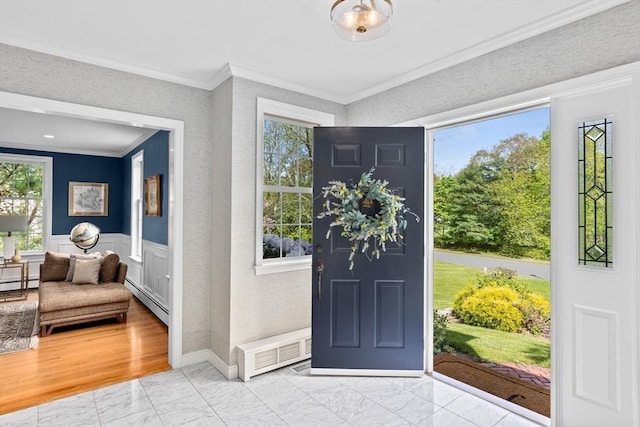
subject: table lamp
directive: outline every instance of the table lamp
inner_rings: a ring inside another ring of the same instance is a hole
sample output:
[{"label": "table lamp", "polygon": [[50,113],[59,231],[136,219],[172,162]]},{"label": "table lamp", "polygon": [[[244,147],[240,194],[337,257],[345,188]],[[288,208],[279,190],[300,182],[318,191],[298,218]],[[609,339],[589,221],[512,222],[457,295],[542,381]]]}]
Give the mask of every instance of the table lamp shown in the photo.
[{"label": "table lamp", "polygon": [[27,217],[23,215],[0,215],[0,232],[7,232],[8,234],[4,241],[4,263],[9,262],[15,253],[15,237],[12,236],[12,232],[23,231],[27,231]]}]

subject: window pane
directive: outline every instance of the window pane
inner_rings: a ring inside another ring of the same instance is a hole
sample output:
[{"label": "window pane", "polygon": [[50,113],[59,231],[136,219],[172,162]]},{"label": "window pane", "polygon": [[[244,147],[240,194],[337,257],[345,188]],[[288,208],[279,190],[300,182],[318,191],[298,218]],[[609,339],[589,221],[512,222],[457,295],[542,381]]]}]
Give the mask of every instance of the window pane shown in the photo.
[{"label": "window pane", "polygon": [[306,194],[302,193],[301,197],[300,220],[301,224],[312,224],[312,194]]},{"label": "window pane", "polygon": [[278,144],[279,146],[278,135],[278,122],[271,120],[265,120],[263,129],[264,135],[264,139],[263,143],[264,145],[263,152],[277,153],[279,151]]},{"label": "window pane", "polygon": [[263,192],[263,224],[267,225],[276,224],[282,224],[281,213],[281,194],[276,192]]},{"label": "window pane", "polygon": [[278,155],[270,153],[265,153],[263,161],[263,185],[278,185],[279,179],[279,165],[280,159]]},{"label": "window pane", "polygon": [[312,165],[312,160],[309,158],[301,158],[298,160],[299,168],[299,180],[298,187],[305,187],[312,188],[312,178],[313,174]]},{"label": "window pane", "polygon": [[264,226],[263,229],[263,259],[272,258],[277,258],[281,257],[281,230],[279,226]]},{"label": "window pane", "polygon": [[297,186],[297,162],[296,157],[292,156],[282,156],[281,159],[280,181],[280,185],[292,187]]},{"label": "window pane", "polygon": [[297,193],[284,193],[282,197],[282,202],[283,224],[298,224],[300,219],[300,195]]}]

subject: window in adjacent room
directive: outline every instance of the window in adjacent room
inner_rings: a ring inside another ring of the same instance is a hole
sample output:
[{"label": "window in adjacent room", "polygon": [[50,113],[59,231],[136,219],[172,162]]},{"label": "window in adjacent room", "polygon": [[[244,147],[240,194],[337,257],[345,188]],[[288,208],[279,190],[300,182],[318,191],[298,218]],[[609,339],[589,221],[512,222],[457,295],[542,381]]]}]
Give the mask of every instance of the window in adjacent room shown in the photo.
[{"label": "window in adjacent room", "polygon": [[332,126],[334,120],[332,115],[263,99],[258,99],[258,155],[259,163],[257,189],[257,225],[256,264],[258,273],[281,271],[308,267],[310,263],[312,228],[312,186],[313,126]]},{"label": "window in adjacent room", "polygon": [[[48,157],[13,155],[0,153],[0,215],[23,215],[27,217],[27,230],[14,232],[12,234],[15,238],[15,246],[22,255],[35,252],[43,252],[46,247],[46,241],[51,232],[50,218],[51,207],[48,202],[51,198],[51,187],[52,159]],[[3,245],[4,239],[0,239],[0,245]]]},{"label": "window in adjacent room", "polygon": [[130,256],[135,259],[141,260],[142,254],[142,230],[143,208],[143,177],[144,151],[141,151],[132,156],[131,161],[131,222],[130,226],[131,230],[131,252]]}]

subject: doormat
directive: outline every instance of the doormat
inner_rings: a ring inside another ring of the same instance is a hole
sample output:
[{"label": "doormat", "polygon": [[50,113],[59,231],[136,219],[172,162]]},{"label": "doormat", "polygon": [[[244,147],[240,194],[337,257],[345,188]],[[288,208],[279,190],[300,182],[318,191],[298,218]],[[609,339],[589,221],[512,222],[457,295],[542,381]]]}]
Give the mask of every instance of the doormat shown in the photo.
[{"label": "doormat", "polygon": [[499,372],[464,358],[445,353],[441,353],[434,357],[434,371],[464,383],[545,416],[550,418],[550,391],[544,387],[529,383]]},{"label": "doormat", "polygon": [[24,302],[18,302],[4,303],[0,304],[0,354],[4,354],[37,347],[38,341],[38,330],[37,301],[28,301]]}]

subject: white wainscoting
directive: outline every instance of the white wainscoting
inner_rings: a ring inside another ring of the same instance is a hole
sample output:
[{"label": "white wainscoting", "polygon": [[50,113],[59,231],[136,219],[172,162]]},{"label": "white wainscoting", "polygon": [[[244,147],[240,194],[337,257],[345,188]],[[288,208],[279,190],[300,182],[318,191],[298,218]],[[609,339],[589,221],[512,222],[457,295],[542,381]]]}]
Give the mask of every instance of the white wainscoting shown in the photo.
[{"label": "white wainscoting", "polygon": [[[150,310],[164,323],[168,326],[169,320],[169,297],[168,258],[168,246],[144,240],[142,241],[142,258],[138,259],[129,257],[127,262],[129,266],[126,285],[143,304]],[[130,253],[130,236],[124,235],[122,241],[122,245],[123,253]]]}]

